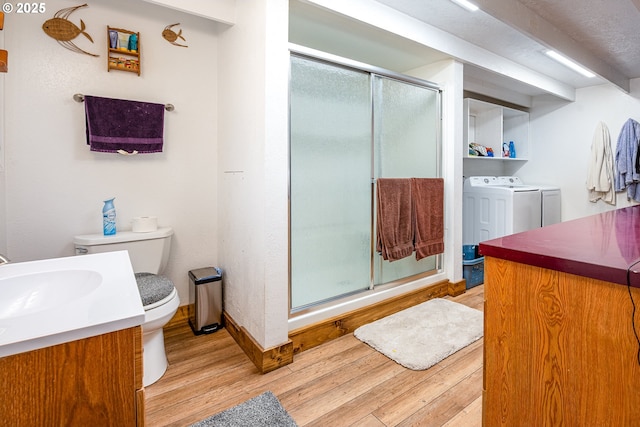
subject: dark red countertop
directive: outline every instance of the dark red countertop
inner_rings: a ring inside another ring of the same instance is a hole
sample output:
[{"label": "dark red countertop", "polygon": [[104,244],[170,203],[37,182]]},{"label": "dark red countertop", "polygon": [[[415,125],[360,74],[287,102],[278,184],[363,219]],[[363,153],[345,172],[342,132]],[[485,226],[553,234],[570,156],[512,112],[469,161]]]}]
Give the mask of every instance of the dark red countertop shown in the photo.
[{"label": "dark red countertop", "polygon": [[[493,257],[625,285],[627,284],[627,270],[634,263],[640,260],[640,205],[611,211],[482,242],[479,248],[481,255]],[[630,280],[631,286],[640,288],[640,262],[631,269]]]}]

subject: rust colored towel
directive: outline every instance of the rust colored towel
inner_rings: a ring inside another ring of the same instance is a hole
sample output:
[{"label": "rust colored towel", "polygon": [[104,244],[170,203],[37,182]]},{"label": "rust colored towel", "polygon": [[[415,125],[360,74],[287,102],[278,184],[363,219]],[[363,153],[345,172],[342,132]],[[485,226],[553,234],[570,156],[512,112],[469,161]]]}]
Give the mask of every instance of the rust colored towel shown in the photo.
[{"label": "rust colored towel", "polygon": [[379,178],[377,182],[377,241],[376,248],[382,255],[385,260],[393,261],[408,257],[413,251],[413,226],[411,202],[411,179],[401,179]]},{"label": "rust colored towel", "polygon": [[444,180],[441,178],[411,178],[411,192],[413,204],[413,211],[414,245],[416,253],[416,259],[419,260],[426,257],[444,252],[444,220],[443,222]]}]

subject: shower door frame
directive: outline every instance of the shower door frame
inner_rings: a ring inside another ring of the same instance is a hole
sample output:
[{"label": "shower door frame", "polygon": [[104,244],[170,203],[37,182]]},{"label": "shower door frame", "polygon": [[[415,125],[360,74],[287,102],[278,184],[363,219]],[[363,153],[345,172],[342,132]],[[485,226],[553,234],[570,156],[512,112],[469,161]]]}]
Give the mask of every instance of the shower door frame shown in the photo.
[{"label": "shower door frame", "polygon": [[[436,177],[442,177],[442,89],[435,83],[368,64],[291,43],[289,45],[290,57],[297,57],[370,74],[371,136],[371,145],[373,150],[375,143],[374,123],[375,118],[374,87],[376,76],[394,80],[435,91],[437,99],[437,121],[439,125],[436,130]],[[371,176],[371,210],[370,227],[371,233],[370,268],[369,287],[336,296],[317,302],[308,304],[294,309],[292,305],[292,284],[291,215],[291,126],[289,125],[288,141],[289,145],[288,196],[289,203],[288,216],[289,231],[288,236],[288,278],[289,318],[331,305],[337,301],[345,301],[363,293],[402,285],[423,278],[442,273],[443,254],[435,255],[435,269],[404,277],[387,283],[375,284],[375,257],[377,253],[375,249],[375,178]],[[375,159],[372,150],[371,164],[371,170],[373,173]],[[291,103],[289,95],[289,124],[291,121]],[[291,87],[291,62],[290,60],[289,83],[289,91]]]}]

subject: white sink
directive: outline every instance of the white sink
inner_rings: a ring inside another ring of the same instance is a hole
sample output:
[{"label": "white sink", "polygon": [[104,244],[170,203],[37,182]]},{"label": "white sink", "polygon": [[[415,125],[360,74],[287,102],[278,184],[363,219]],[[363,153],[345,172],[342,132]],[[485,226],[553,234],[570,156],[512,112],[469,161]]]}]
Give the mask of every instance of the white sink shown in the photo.
[{"label": "white sink", "polygon": [[81,298],[94,291],[102,283],[102,277],[98,272],[90,270],[61,270],[24,274],[0,279],[0,319],[22,316],[72,303],[77,299]]},{"label": "white sink", "polygon": [[144,322],[144,311],[127,251],[103,253],[20,263],[11,263],[0,266],[0,357],[6,356],[140,325]]}]

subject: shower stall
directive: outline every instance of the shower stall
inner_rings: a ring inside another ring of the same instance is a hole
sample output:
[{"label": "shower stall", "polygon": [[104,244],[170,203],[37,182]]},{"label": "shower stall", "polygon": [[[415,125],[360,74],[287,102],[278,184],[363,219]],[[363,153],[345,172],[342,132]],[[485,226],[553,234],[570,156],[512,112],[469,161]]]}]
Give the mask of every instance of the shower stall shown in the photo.
[{"label": "shower stall", "polygon": [[323,303],[340,299],[383,286],[393,286],[438,272],[441,267],[442,255],[436,255],[417,261],[414,256],[392,262],[386,261],[375,251],[376,221],[376,180],[380,178],[441,177],[441,96],[437,86],[428,82],[340,58],[301,49],[292,49],[290,61],[290,313],[298,313]]}]

